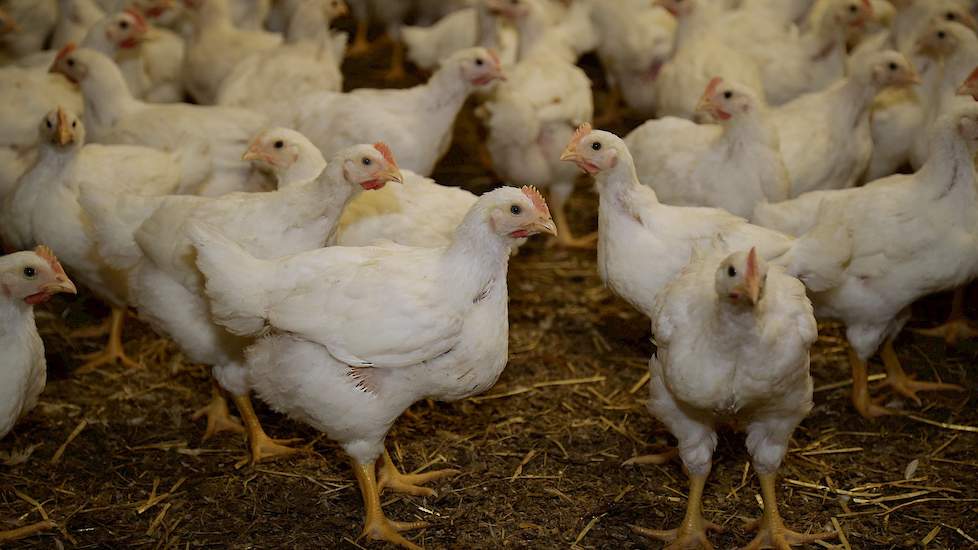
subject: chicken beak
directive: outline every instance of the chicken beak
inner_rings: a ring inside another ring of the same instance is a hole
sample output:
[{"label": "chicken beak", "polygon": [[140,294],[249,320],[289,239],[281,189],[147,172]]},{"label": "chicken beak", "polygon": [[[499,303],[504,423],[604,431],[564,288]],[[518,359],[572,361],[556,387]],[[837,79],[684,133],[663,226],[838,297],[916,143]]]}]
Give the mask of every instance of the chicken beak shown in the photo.
[{"label": "chicken beak", "polygon": [[966,81],[959,86],[956,91],[956,94],[960,96],[973,96],[978,94],[973,94],[972,89],[972,82]]},{"label": "chicken beak", "polygon": [[73,282],[65,276],[59,275],[57,278],[55,283],[46,284],[41,287],[41,291],[47,294],[65,293],[68,294],[77,294],[77,289]]},{"label": "chicken beak", "polygon": [[581,158],[579,154],[576,150],[576,143],[571,143],[563,152],[560,157],[560,161],[565,161],[576,162]]},{"label": "chicken beak", "polygon": [[555,236],[557,235],[557,229],[554,221],[549,217],[545,217],[541,216],[540,218],[532,223],[530,227],[535,233],[546,233]]},{"label": "chicken beak", "polygon": [[908,86],[917,85],[923,82],[917,72],[912,69],[909,69],[900,83]]},{"label": "chicken beak", "polygon": [[57,113],[58,121],[58,125],[56,137],[57,139],[57,143],[62,146],[70,144],[73,140],[73,136],[67,120],[67,115],[63,109],[59,108]]},{"label": "chicken beak", "polygon": [[400,184],[403,184],[404,180],[403,176],[398,167],[394,166],[391,166],[379,174],[378,179],[380,181],[388,182],[392,182]]},{"label": "chicken beak", "polygon": [[746,294],[752,305],[756,305],[759,300],[761,289],[760,273],[758,268],[756,248],[752,248],[749,253],[748,257],[744,283],[746,287]]},{"label": "chicken beak", "polygon": [[243,154],[242,159],[244,161],[253,161],[260,160],[264,159],[264,155],[262,154],[260,146],[258,144],[254,144]]},{"label": "chicken beak", "polygon": [[716,105],[712,96],[709,92],[703,95],[700,99],[695,109],[697,113],[701,113],[713,115],[716,108]]}]

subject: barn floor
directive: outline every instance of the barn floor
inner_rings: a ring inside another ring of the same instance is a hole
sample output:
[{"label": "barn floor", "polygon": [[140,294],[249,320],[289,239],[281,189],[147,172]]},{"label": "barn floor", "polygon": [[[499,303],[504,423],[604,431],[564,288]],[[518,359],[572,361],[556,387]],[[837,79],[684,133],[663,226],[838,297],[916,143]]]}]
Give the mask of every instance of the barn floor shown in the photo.
[{"label": "barn floor", "polygon": [[[642,383],[650,353],[648,322],[604,289],[596,273],[595,253],[558,250],[536,237],[512,261],[510,271],[511,361],[497,386],[486,395],[454,404],[418,403],[396,425],[387,442],[404,468],[453,467],[463,474],[437,484],[437,498],[386,495],[385,510],[395,520],[429,520],[432,526],[411,536],[425,548],[660,548],[630,531],[629,524],[659,528],[676,526],[684,513],[685,477],[679,464],[622,466],[627,458],[665,448],[670,439],[643,407],[647,389]],[[48,346],[50,379],[41,404],[0,446],[0,531],[51,518],[57,527],[11,545],[24,548],[160,548],[181,547],[277,548],[380,548],[381,544],[359,539],[362,506],[352,473],[337,447],[309,428],[260,408],[258,412],[272,436],[304,438],[311,452],[282,462],[235,468],[245,449],[239,437],[226,435],[201,443],[202,424],[189,418],[209,397],[208,370],[183,362],[177,350],[134,321],[126,327],[127,348],[146,368],[109,367],[85,376],[72,375],[79,354],[93,350],[100,341],[68,340],[65,330],[100,318],[103,308],[85,293],[77,299],[55,301],[41,310],[39,323]],[[846,354],[839,327],[825,326],[813,357],[817,407],[797,431],[781,475],[782,510],[788,524],[800,532],[842,527],[846,548],[966,548],[978,545],[978,429],[978,375],[974,342],[947,350],[942,343],[905,332],[896,348],[906,368],[921,377],[959,383],[970,391],[927,396],[924,407],[892,400],[906,415],[867,422],[854,413],[848,398]],[[727,528],[711,539],[721,550],[748,543],[743,522],[759,514],[759,485],[749,468],[741,434],[722,434],[705,502],[705,516]],[[478,137],[470,106],[460,117],[454,146],[435,174],[439,181],[481,192],[492,187],[492,178],[475,162]],[[348,86],[382,85],[384,49],[367,59],[348,62]],[[572,204],[578,234],[594,229],[597,196],[582,182]],[[949,300],[943,296],[918,303],[911,326],[933,326],[947,313]],[[588,72],[600,83],[596,61],[589,60]]]}]

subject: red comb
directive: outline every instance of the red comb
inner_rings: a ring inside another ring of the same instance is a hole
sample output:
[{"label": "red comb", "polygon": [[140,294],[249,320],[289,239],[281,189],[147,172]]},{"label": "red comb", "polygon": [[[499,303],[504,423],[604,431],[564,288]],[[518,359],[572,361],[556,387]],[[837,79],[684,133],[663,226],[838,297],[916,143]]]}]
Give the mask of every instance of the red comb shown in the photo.
[{"label": "red comb", "polygon": [[382,155],[385,160],[395,167],[397,166],[396,160],[391,150],[387,144],[383,142],[378,142],[372,145]]},{"label": "red comb", "polygon": [[128,14],[133,17],[135,21],[138,28],[143,31],[146,31],[148,27],[146,20],[140,12],[131,7],[124,10],[124,13]]},{"label": "red comb", "polygon": [[48,263],[56,275],[65,274],[64,270],[51,249],[43,244],[34,249],[34,252]]},{"label": "red comb", "polygon": [[63,59],[72,52],[77,49],[77,45],[73,42],[69,42],[58,52],[56,56],[55,61],[59,61]]},{"label": "red comb", "polygon": [[536,209],[549,217],[550,215],[549,209],[546,202],[541,194],[535,187],[529,186],[523,186],[521,189],[524,194],[530,199]]},{"label": "red comb", "polygon": [[712,96],[716,91],[723,81],[722,77],[715,77],[710,80],[704,92],[704,96]]},{"label": "red comb", "polygon": [[591,124],[586,122],[581,124],[574,133],[568,145],[568,149],[574,147],[586,136],[592,132],[593,128]]}]

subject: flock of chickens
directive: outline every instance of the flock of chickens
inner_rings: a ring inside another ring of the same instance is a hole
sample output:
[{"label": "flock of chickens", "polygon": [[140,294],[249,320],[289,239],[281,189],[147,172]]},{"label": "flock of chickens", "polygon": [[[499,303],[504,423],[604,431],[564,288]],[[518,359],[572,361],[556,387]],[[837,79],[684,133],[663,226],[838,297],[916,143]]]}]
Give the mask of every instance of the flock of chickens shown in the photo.
[{"label": "flock of chickens", "polygon": [[[34,324],[33,306],[83,285],[113,308],[109,320],[76,336],[108,335],[107,345],[76,370],[81,373],[109,363],[136,365],[123,351],[121,334],[128,309],[175,342],[189,360],[213,366],[213,400],[195,416],[207,418],[205,438],[221,431],[247,432],[252,462],[291,455],[296,449],[265,434],[250,402],[252,391],[273,408],[327,433],[351,457],[366,509],[365,536],[418,549],[400,533],[424,524],[389,521],[380,507],[382,489],[430,495],[424,484],[456,472],[400,473],[385,450],[384,438],[395,420],[418,399],[458,400],[490,389],[508,362],[507,266],[527,237],[547,232],[563,247],[597,247],[600,275],[613,291],[650,318],[657,351],[650,363],[650,410],[674,435],[691,483],[686,518],[676,530],[637,532],[670,542],[670,548],[710,547],[700,504],[722,421],[737,420],[747,433],[747,447],[761,482],[765,510],[749,548],[785,548],[835,536],[791,532],[778,516],[775,477],[793,431],[813,406],[808,350],[817,338],[816,317],[844,322],[853,374],[853,404],[867,418],[892,413],[869,394],[866,362],[880,351],[891,390],[918,402],[917,391],[961,389],[949,384],[914,381],[905,374],[892,348],[916,299],[941,290],[961,289],[978,276],[978,201],[974,160],[978,137],[978,26],[965,0],[350,0],[358,28],[351,46],[329,24],[349,11],[343,0],[5,0],[0,1],[0,98],[0,235],[9,254],[0,258],[0,436],[33,407],[46,382],[43,345]],[[450,145],[455,117],[471,97],[486,133],[483,159],[507,185],[479,196],[428,178]],[[369,22],[382,24],[394,45],[389,78],[403,78],[406,60],[431,73],[426,84],[407,89],[343,91],[342,58],[365,52]],[[612,90],[602,111],[611,120],[624,112],[649,120],[623,138],[594,128],[591,82],[576,60],[596,51]],[[593,178],[600,197],[597,235],[572,236],[564,210],[581,170]],[[976,334],[963,316],[960,290],[949,323],[933,332],[950,340]],[[231,415],[224,394],[231,394],[244,425]]]}]

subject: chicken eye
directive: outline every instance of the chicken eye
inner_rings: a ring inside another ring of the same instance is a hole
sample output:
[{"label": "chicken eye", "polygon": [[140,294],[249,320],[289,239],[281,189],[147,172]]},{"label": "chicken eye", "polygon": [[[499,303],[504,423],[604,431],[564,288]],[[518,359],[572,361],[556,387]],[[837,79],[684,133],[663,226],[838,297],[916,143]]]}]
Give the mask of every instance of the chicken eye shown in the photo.
[{"label": "chicken eye", "polygon": [[363,165],[368,166],[372,164],[372,160],[370,158],[366,158],[366,157],[362,159],[362,163]]},{"label": "chicken eye", "polygon": [[939,31],[937,34],[938,39],[940,40],[944,40],[946,37],[946,32],[944,31]]},{"label": "chicken eye", "polygon": [[284,147],[284,143],[282,140],[278,140],[274,142],[273,146],[277,149],[281,149]]},{"label": "chicken eye", "polygon": [[849,11],[854,14],[858,12],[859,8],[855,4],[851,4],[849,7]]},{"label": "chicken eye", "polygon": [[129,25],[127,21],[121,21],[118,26],[122,29],[124,30],[128,28]]},{"label": "chicken eye", "polygon": [[599,142],[593,142],[591,146],[592,150],[597,151],[598,151],[602,148],[602,144]]},{"label": "chicken eye", "polygon": [[477,58],[476,60],[475,58],[475,63],[477,66],[481,66],[485,64],[484,63],[483,59],[479,58]]},{"label": "chicken eye", "polygon": [[510,210],[513,215],[520,215],[522,212],[522,208],[518,205],[515,205],[515,204],[511,206]]},{"label": "chicken eye", "polygon": [[888,65],[889,70],[892,71],[896,71],[898,67],[896,63],[894,62],[890,62]]},{"label": "chicken eye", "polygon": [[29,279],[33,279],[36,275],[36,270],[32,267],[24,267],[23,272],[24,276]]},{"label": "chicken eye", "polygon": [[75,65],[75,61],[72,59],[68,59],[67,62],[66,62],[69,67],[73,67]]},{"label": "chicken eye", "polygon": [[952,12],[948,12],[945,17],[947,21],[955,21],[958,19],[957,18],[956,14]]},{"label": "chicken eye", "polygon": [[50,120],[46,120],[46,125],[49,129],[53,128],[53,125],[51,121]]},{"label": "chicken eye", "polygon": [[723,92],[723,97],[726,99],[731,99],[733,95],[732,91],[728,91],[730,90]]},{"label": "chicken eye", "polygon": [[73,121],[71,126],[73,127],[71,128],[76,128],[77,126],[77,121]]},{"label": "chicken eye", "polygon": [[733,266],[729,266],[727,270],[727,273],[729,277],[734,277],[738,274],[736,270]]}]

